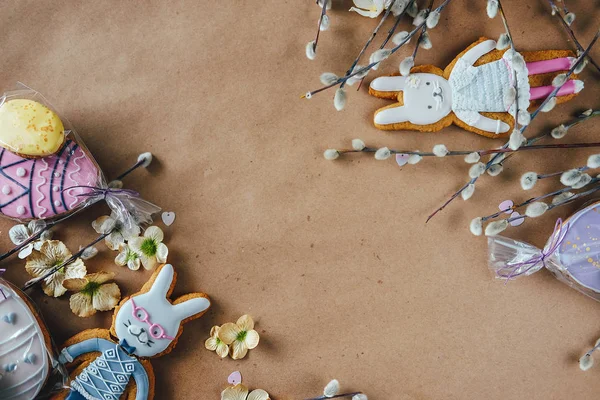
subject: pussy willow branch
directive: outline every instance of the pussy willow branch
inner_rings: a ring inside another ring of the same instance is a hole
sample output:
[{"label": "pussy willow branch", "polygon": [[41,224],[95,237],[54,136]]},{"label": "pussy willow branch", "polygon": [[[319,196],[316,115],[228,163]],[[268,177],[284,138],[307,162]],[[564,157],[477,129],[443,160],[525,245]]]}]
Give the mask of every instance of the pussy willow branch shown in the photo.
[{"label": "pussy willow branch", "polygon": [[[386,10],[380,21],[363,47],[353,62],[350,68],[347,70],[346,75],[350,74],[356,66],[360,60],[367,49],[375,38],[379,30],[383,24],[390,14],[393,6],[398,0],[393,0],[393,1]],[[346,82],[342,82],[339,88],[343,88],[345,86]]]},{"label": "pussy willow branch", "polygon": [[[564,19],[564,15],[561,15],[560,10],[556,5],[553,0],[548,0],[550,5],[551,9],[555,10],[555,15],[560,21],[564,29],[568,34],[575,45],[578,51],[584,51],[582,46],[576,37],[574,32],[570,26],[566,22]],[[591,55],[588,55],[587,58],[592,65],[600,72],[600,67],[593,59]],[[563,5],[564,9],[563,12],[568,14],[568,11],[564,5],[563,1]]]},{"label": "pussy willow branch", "polygon": [[[578,193],[559,203],[553,204],[548,205],[546,212],[558,207],[571,203],[579,199],[581,199],[591,195],[596,192],[600,191],[600,185],[595,187],[584,192]],[[506,218],[506,221],[510,223],[518,219],[524,219],[529,217],[526,215],[513,216],[515,217]]]},{"label": "pussy willow branch", "polygon": [[[384,48],[387,44],[394,34],[402,18],[408,9],[416,0],[410,0],[403,9],[396,17],[396,20],[393,25],[388,32],[387,36],[383,41],[379,48],[380,50]],[[360,81],[359,85],[357,85],[357,92],[361,88],[365,78],[364,76]],[[391,10],[391,5],[390,8]]]},{"label": "pussy willow branch", "polygon": [[24,292],[52,275],[62,268],[66,267],[68,265],[73,262],[85,252],[89,248],[93,246],[99,242],[104,239],[113,232],[115,228],[114,228],[100,235],[93,241],[84,247],[83,247],[69,258],[60,264],[51,268],[48,272],[41,276],[32,279],[26,282],[22,289]]},{"label": "pussy willow branch", "polygon": [[[330,0],[323,0],[323,4],[320,17],[319,20],[317,29],[317,33],[313,44],[313,51],[317,52],[316,51],[318,42],[320,35],[322,22],[326,14],[326,11],[327,5]],[[316,3],[318,4],[318,0],[317,1]]]},{"label": "pussy willow branch", "polygon": [[[540,111],[551,99],[555,97],[559,90],[573,73],[574,69],[578,66],[587,55],[598,39],[600,33],[598,31],[586,49],[580,55],[566,74],[565,78],[566,78],[562,85],[556,86],[553,90],[544,100],[541,104],[530,116],[531,121],[529,125],[525,125],[520,128],[520,132],[523,133],[531,123],[536,118]],[[478,178],[477,176],[469,181],[449,198],[444,204],[436,209],[433,213],[429,215],[426,222],[427,222],[442,210],[463,192],[471,184],[475,184]],[[500,154],[496,154],[486,165],[486,171],[497,162]],[[502,147],[503,148],[508,148],[508,142]]]},{"label": "pussy willow branch", "polygon": [[[22,249],[29,244],[40,238],[42,234],[46,231],[83,211],[87,207],[83,207],[73,212],[62,218],[52,221],[47,221],[46,226],[39,231],[29,237],[23,242],[17,245],[10,250],[0,255],[0,261],[1,261],[20,251]],[[146,161],[142,159],[136,162],[133,166],[129,168],[118,176],[116,180],[121,180],[138,168],[143,165]]]},{"label": "pussy willow branch", "polygon": [[312,398],[304,400],[323,400],[337,398],[352,397],[359,394],[362,394],[362,392],[351,392],[353,393],[336,394],[338,395],[330,396],[325,396],[325,395]]},{"label": "pussy willow branch", "polygon": [[[600,110],[594,110],[588,115],[581,114],[581,115],[567,123],[563,125],[567,130],[579,124],[588,120],[589,119],[600,115]],[[545,132],[528,139],[525,143],[525,146],[531,145],[551,135],[551,131],[543,131]],[[505,165],[510,158],[516,154],[514,153],[507,156],[502,160],[501,164]]]},{"label": "pussy willow branch", "polygon": [[[507,19],[502,5],[501,0],[498,0],[498,12],[500,16],[505,29],[505,31],[509,38],[510,47],[513,52],[517,52],[514,45],[512,33],[510,31]],[[518,79],[516,79],[517,74],[516,70],[512,69],[515,77],[514,87],[515,89],[515,127],[518,128],[519,126],[518,118],[519,108],[519,96]]]},{"label": "pussy willow branch", "polygon": [[[523,202],[513,206],[507,209],[498,211],[498,212],[488,215],[484,217],[481,217],[481,221],[484,222],[496,218],[507,211],[514,210],[528,205],[534,202],[559,195],[566,192],[573,190],[573,188],[569,187],[565,187],[558,190],[535,197],[529,199]],[[598,182],[600,182],[600,178],[593,178],[588,185]]]},{"label": "pussy willow branch", "polygon": [[[512,153],[520,151],[552,149],[563,149],[586,148],[600,147],[600,142],[592,142],[588,143],[566,143],[540,145],[522,146],[515,150],[507,147],[505,148],[492,149],[476,150],[463,150],[449,151],[445,156],[463,156],[473,153],[477,153],[481,156],[496,154]],[[390,154],[400,154],[417,155],[425,157],[438,157],[432,152],[425,152],[410,150],[394,150],[390,149]],[[361,150],[347,149],[337,150],[339,154],[352,153],[375,153],[378,149],[376,148],[366,147]]]},{"label": "pussy willow branch", "polygon": [[[412,54],[413,60],[413,62],[416,58],[416,56],[418,51],[423,37],[426,33],[428,29],[426,23],[422,28],[418,38],[415,45],[415,48]],[[434,0],[430,0],[430,1],[426,9],[425,20],[426,21],[428,17],[433,6]]]},{"label": "pussy willow branch", "polygon": [[[321,88],[307,93],[301,96],[303,98],[310,98],[316,94],[328,89],[339,85],[343,82],[345,82],[352,77],[363,73],[372,69],[374,66],[379,64],[385,60],[381,60],[379,61],[373,62],[364,67],[344,76],[339,78],[334,82]],[[426,24],[425,20],[423,23],[413,29],[403,41],[392,49],[390,55],[395,53],[397,51],[403,46]],[[435,10],[441,12],[443,9],[451,0],[446,0]]]}]

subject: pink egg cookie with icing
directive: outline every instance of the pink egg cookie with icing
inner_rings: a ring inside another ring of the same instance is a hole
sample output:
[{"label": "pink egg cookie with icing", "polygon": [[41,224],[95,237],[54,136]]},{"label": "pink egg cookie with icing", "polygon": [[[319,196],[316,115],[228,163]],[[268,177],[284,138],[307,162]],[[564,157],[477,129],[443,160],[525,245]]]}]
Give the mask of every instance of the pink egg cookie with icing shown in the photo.
[{"label": "pink egg cookie with icing", "polygon": [[100,171],[90,154],[70,137],[56,154],[40,158],[29,159],[10,152],[4,148],[0,149],[0,213],[8,217],[24,221],[35,219],[46,219],[64,215],[76,209],[89,198],[84,195],[92,191],[91,187],[99,186],[101,179]]},{"label": "pink egg cookie with icing", "polygon": [[32,400],[39,394],[49,375],[51,366],[52,354],[50,337],[45,326],[27,298],[19,289],[0,279],[0,399],[21,400]]}]

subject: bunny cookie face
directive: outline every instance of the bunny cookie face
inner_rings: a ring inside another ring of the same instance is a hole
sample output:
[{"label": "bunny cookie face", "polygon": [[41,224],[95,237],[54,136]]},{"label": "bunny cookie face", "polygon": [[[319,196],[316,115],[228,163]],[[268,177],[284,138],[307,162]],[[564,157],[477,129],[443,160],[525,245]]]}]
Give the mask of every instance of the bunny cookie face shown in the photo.
[{"label": "bunny cookie face", "polygon": [[116,334],[120,341],[124,341],[135,349],[132,354],[141,357],[150,357],[155,356],[166,351],[175,340],[180,332],[182,323],[191,318],[200,315],[210,307],[210,300],[205,297],[182,298],[183,302],[178,300],[173,304],[167,299],[173,286],[174,272],[172,265],[168,264],[162,267],[148,292],[132,296],[120,306],[115,317],[114,326]]},{"label": "bunny cookie face", "polygon": [[375,116],[375,125],[386,125],[407,122],[418,125],[427,125],[436,123],[448,115],[452,110],[452,97],[451,88],[447,80],[441,76],[429,73],[415,73],[405,77],[401,76],[381,77],[374,80],[371,85],[371,89],[380,92],[391,92],[397,95],[402,92],[403,105],[389,107],[379,110]]}]

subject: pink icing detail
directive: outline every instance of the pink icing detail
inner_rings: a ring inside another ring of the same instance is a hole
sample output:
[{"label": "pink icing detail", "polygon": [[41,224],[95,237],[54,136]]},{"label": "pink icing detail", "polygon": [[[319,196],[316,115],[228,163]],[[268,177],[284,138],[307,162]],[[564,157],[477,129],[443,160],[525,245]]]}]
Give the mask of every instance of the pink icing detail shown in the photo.
[{"label": "pink icing detail", "polygon": [[[535,100],[545,98],[554,90],[554,86],[542,86],[538,87],[534,87],[530,88],[530,100]],[[569,95],[575,93],[575,80],[568,80],[559,90],[556,96],[560,96]]]},{"label": "pink icing detail", "polygon": [[[70,181],[70,186],[76,186],[81,185],[81,182],[78,182],[73,179],[73,175],[77,173],[81,170],[81,166],[76,162],[80,160],[85,156],[82,151],[80,155],[73,158],[72,161],[77,168],[66,174]],[[74,200],[67,206],[71,209],[78,202],[79,198],[73,195],[73,191],[78,189],[69,189],[65,192]],[[88,182],[88,186],[91,186]]]},{"label": "pink icing detail", "polygon": [[[173,340],[176,338],[166,335],[163,327],[159,324],[151,322],[149,313],[144,308],[136,305],[132,297],[131,299],[132,305],[133,305],[132,312],[132,316],[138,321],[146,323],[149,327],[148,334],[155,339],[166,339]],[[154,328],[158,329],[158,333],[156,335],[154,332]],[[138,317],[138,310],[140,315]]]},{"label": "pink icing detail", "polygon": [[[47,170],[43,168],[42,159],[25,159],[4,149],[0,162],[0,166],[4,174],[0,174],[0,187],[7,185],[11,187],[11,193],[7,195],[0,193],[0,206],[20,196],[30,188],[30,178],[31,180],[31,192],[0,208],[0,213],[12,218],[23,220],[35,218],[50,218],[66,213],[75,208],[82,202],[86,200],[85,196],[77,197],[78,194],[90,192],[90,188],[76,188],[67,193],[67,189],[71,186],[84,185],[96,186],[100,184],[99,171],[88,155],[78,146],[72,155],[69,154],[76,143],[69,141],[65,150],[58,154],[43,158],[48,166]],[[17,176],[16,172],[17,168],[23,168],[34,172],[23,177]],[[65,200],[72,197],[75,201],[71,201],[66,204],[62,204],[61,191],[64,190]],[[55,200],[61,200],[61,207],[55,207],[55,212],[52,205]],[[60,187],[65,173],[70,179],[64,181],[64,187]],[[23,208],[28,211],[24,215],[20,215],[17,210]],[[52,191],[53,186],[59,186],[60,190],[56,192]],[[14,180],[27,189],[24,189],[12,181]],[[18,162],[19,163],[9,167],[2,167]],[[34,210],[29,209],[31,204],[35,205]],[[78,160],[77,166],[73,162],[74,158]],[[53,176],[54,171],[58,173],[59,177]],[[46,208],[46,212],[40,212],[41,208]],[[58,163],[62,159],[62,164]]]},{"label": "pink icing detail", "polygon": [[571,60],[567,57],[563,57],[565,58],[560,58],[526,63],[528,71],[528,75],[534,75],[552,72],[563,71],[568,71],[571,67]]},{"label": "pink icing detail", "polygon": [[45,213],[49,210],[40,204],[45,198],[46,197],[40,189],[40,187],[44,185],[45,184],[47,180],[46,179],[42,174],[42,172],[46,171],[48,168],[48,164],[45,159],[41,159],[41,160],[44,165],[44,169],[40,169],[38,173],[38,177],[40,178],[41,182],[37,183],[35,186],[36,190],[38,193],[39,197],[37,201],[36,202],[37,207],[42,209],[42,210],[38,215],[39,218],[43,218]]}]

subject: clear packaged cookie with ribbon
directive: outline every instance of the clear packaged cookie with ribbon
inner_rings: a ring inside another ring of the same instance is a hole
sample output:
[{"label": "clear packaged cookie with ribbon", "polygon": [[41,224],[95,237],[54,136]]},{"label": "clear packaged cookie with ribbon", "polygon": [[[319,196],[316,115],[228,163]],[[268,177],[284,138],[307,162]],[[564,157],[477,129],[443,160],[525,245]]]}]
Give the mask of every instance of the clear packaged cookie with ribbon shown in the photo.
[{"label": "clear packaged cookie with ribbon", "polygon": [[[138,193],[108,183],[99,165],[69,122],[37,91],[22,85],[18,90],[4,93],[0,98],[0,214],[19,221],[44,220],[47,225],[52,225],[96,202],[104,200],[115,214],[115,219],[127,225],[151,223],[153,214],[159,212],[160,208],[140,198]],[[142,153],[132,168],[120,175],[118,180],[140,166],[146,167],[152,160],[151,153]]]},{"label": "clear packaged cookie with ribbon", "polygon": [[578,291],[600,301],[600,202],[594,202],[576,212],[564,221],[560,218],[556,222],[555,227],[543,250],[527,243],[501,236],[493,236],[488,238],[489,267],[497,278],[508,281],[524,276],[530,275],[544,268],[552,272],[555,277]]},{"label": "clear packaged cookie with ribbon", "polygon": [[9,282],[0,277],[0,399],[23,400],[41,399],[61,389],[68,381],[68,373],[58,361],[52,340],[44,322],[35,306],[28,296]]}]

